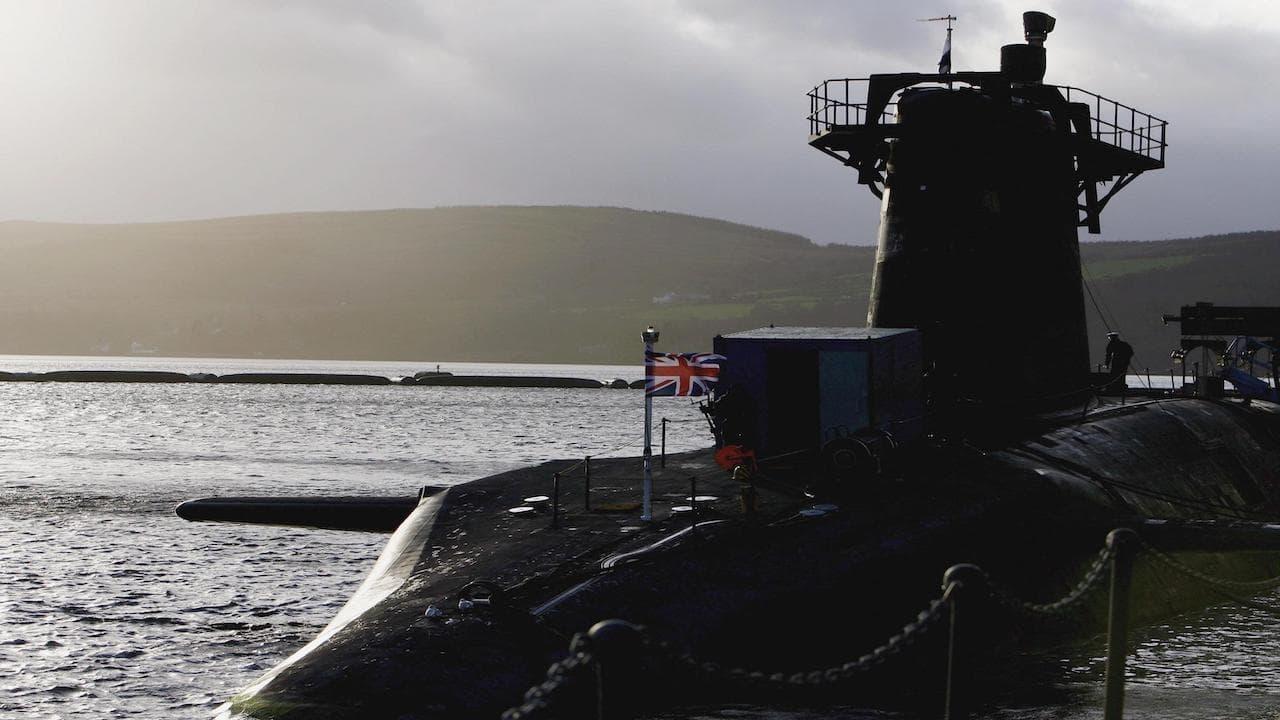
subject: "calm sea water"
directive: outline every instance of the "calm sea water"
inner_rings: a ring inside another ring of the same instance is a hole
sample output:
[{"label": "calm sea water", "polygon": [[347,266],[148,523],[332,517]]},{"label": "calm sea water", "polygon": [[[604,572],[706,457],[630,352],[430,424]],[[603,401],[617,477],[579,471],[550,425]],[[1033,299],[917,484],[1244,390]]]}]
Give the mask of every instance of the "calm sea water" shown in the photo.
[{"label": "calm sea water", "polygon": [[[317,633],[359,584],[386,540],[386,535],[185,522],[172,514],[176,503],[193,497],[240,494],[411,494],[423,484],[449,484],[552,458],[639,454],[642,432],[642,396],[635,391],[254,385],[146,385],[79,383],[0,383],[0,718],[200,718]],[[1280,621],[1261,611],[1218,608],[1142,632],[1134,666],[1130,718],[1280,718]],[[1009,692],[983,714],[989,718],[1100,718],[1101,645],[1095,644],[1010,661]],[[154,369],[223,373],[260,371],[335,372],[407,375],[435,364],[178,359],[0,357],[1,370]],[[636,379],[639,367],[442,364],[455,373],[527,374]],[[851,707],[808,709],[741,707],[699,711],[697,717],[809,719],[897,717]],[[709,440],[695,405],[675,399],[656,403],[655,415],[673,419],[667,443],[672,451],[704,447]]]}]

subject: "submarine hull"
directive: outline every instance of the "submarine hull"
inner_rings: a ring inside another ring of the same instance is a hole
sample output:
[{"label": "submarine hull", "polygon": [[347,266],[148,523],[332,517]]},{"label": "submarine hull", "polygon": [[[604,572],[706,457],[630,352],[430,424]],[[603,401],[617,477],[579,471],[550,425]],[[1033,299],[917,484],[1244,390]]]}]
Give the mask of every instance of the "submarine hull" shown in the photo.
[{"label": "submarine hull", "polygon": [[[565,658],[569,637],[608,617],[643,624],[651,636],[699,659],[770,672],[795,672],[844,663],[883,642],[937,597],[943,570],[956,563],[977,563],[1012,594],[1034,603],[1058,599],[1078,582],[1111,528],[1148,519],[1253,519],[1275,516],[1280,499],[1280,413],[1272,404],[1169,400],[1097,409],[1086,417],[1040,419],[1017,438],[984,447],[923,444],[913,449],[912,469],[895,480],[873,479],[835,491],[820,513],[803,494],[761,482],[759,512],[745,516],[735,500],[739,486],[711,463],[710,452],[674,456],[657,476],[657,520],[639,529],[632,516],[585,510],[580,488],[567,479],[557,527],[546,513],[529,519],[507,512],[564,465],[550,464],[473,481],[425,498],[393,538],[360,592],[319,638],[234,700],[227,709],[256,717],[491,718],[519,701],[524,690],[543,679],[547,664]],[[1219,600],[1201,587],[1140,559],[1133,620],[1147,622]],[[1062,622],[1040,627],[990,610],[990,627],[1007,643],[1048,643],[1102,629],[1106,594],[1099,592]],[[1280,574],[1278,554],[1205,552],[1180,556],[1200,570],[1240,581]],[[592,461],[592,503],[599,509],[636,493],[637,459]],[[941,661],[941,639],[936,636],[913,648],[917,662],[884,666],[885,687],[909,683],[921,664]],[[698,492],[718,498],[706,503],[694,528],[687,513],[671,514],[666,507],[687,501],[690,474],[698,475]]]}]

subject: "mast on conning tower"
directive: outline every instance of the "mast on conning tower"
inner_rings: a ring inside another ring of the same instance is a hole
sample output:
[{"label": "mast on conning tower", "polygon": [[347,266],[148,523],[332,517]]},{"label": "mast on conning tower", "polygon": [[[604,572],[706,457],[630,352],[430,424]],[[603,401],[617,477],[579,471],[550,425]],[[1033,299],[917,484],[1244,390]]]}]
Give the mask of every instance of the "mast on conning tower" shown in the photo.
[{"label": "mast on conning tower", "polygon": [[[955,16],[949,14],[944,16],[919,19],[918,22],[933,22],[944,21],[947,23],[946,32],[946,38],[943,51],[938,64],[938,70],[939,74],[949,74],[952,70],[952,64],[951,59],[953,23],[959,19]],[[951,87],[950,82],[947,87]]]}]

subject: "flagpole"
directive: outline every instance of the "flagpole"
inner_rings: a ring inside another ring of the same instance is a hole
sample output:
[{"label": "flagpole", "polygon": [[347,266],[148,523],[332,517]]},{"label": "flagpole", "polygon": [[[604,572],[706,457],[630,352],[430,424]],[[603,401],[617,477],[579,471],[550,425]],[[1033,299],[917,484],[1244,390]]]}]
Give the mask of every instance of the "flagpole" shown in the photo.
[{"label": "flagpole", "polygon": [[[946,32],[947,32],[944,50],[939,62],[939,75],[952,75],[951,51],[952,29],[953,31],[952,23],[959,19],[953,15],[949,14],[945,16],[919,19],[920,22],[928,22],[943,21],[947,22]],[[949,89],[953,88],[953,81],[947,78],[946,83]]]},{"label": "flagpole", "polygon": [[[652,510],[651,506],[652,494],[652,398],[648,390],[646,381],[645,402],[644,433],[643,466],[643,500],[641,520],[647,522],[652,520]],[[646,380],[648,379],[648,365],[650,361],[650,355],[653,351],[653,344],[659,339],[659,332],[650,324],[642,334],[645,346]]]},{"label": "flagpole", "polygon": [[[948,70],[948,74],[951,74],[950,59],[950,54],[952,46],[951,39],[952,41],[952,27],[951,23],[955,20],[954,16],[948,16],[948,20],[946,44],[949,65]],[[949,79],[947,82],[948,89],[953,89],[953,82]]]}]

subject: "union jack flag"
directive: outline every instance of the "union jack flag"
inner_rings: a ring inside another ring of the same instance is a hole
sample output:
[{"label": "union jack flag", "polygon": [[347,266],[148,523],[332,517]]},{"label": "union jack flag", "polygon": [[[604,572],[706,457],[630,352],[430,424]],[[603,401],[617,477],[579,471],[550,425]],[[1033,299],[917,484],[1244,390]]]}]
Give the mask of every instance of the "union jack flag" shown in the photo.
[{"label": "union jack flag", "polygon": [[671,353],[647,352],[645,364],[646,372],[646,396],[700,396],[709,394],[718,380],[721,361],[725,360],[724,356],[711,353]]}]

